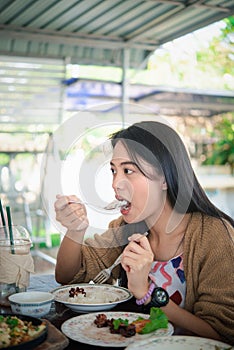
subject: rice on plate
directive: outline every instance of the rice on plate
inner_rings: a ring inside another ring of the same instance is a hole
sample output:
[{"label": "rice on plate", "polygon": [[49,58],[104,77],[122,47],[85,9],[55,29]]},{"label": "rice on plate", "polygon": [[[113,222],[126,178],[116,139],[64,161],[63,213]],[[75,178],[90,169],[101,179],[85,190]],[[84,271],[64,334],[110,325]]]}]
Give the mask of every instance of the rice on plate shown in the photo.
[{"label": "rice on plate", "polygon": [[111,309],[118,304],[126,301],[132,298],[132,294],[126,288],[105,284],[93,284],[83,283],[81,284],[76,284],[63,286],[55,289],[50,292],[55,296],[55,301],[62,303],[74,311],[83,312],[97,311],[102,310],[107,310]]}]

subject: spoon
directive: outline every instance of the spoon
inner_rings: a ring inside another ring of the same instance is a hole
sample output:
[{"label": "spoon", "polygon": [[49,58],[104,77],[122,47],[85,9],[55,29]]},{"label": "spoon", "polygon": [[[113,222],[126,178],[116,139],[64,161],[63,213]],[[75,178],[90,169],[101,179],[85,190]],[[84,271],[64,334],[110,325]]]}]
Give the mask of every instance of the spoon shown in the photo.
[{"label": "spoon", "polygon": [[72,203],[79,204],[86,204],[99,209],[109,210],[113,210],[118,209],[127,204],[127,202],[126,200],[118,201],[120,200],[115,200],[108,204],[104,207],[102,207],[95,205],[89,203],[84,201],[79,201],[71,200],[67,203],[70,204],[74,204]]}]

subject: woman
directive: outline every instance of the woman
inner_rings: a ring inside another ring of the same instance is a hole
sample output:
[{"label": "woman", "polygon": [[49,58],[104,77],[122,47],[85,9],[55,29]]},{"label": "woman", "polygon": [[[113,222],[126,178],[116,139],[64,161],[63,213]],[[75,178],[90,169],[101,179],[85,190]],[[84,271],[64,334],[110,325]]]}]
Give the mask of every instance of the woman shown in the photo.
[{"label": "woman", "polygon": [[[128,287],[135,297],[137,303],[148,309],[152,306],[161,306],[171,322],[200,336],[222,340],[234,345],[234,283],[233,275],[234,247],[233,241],[234,233],[234,221],[210,202],[200,185],[192,169],[188,154],[183,143],[177,133],[167,125],[150,121],[135,124],[112,135],[113,154],[111,162],[111,169],[113,176],[113,187],[117,199],[128,201],[121,209],[122,216],[110,223],[109,230],[100,236],[95,235],[93,239],[87,239],[82,245],[82,240],[89,223],[84,205],[67,203],[75,196],[58,196],[55,206],[57,220],[68,229],[58,252],[56,270],[57,281],[61,283],[88,282],[103,268],[110,266],[119,254],[123,251],[121,265],[126,274]],[[113,270],[113,278],[120,277],[120,267]],[[142,235],[146,230],[148,235]]]}]

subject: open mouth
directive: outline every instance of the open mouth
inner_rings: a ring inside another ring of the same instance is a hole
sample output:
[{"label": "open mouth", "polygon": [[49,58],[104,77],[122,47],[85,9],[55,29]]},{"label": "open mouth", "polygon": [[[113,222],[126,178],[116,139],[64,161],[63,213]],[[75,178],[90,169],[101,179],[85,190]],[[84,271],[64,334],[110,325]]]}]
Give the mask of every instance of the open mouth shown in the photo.
[{"label": "open mouth", "polygon": [[121,212],[126,211],[128,211],[130,209],[131,205],[131,203],[129,201],[125,200],[121,200],[120,203],[120,208]]}]

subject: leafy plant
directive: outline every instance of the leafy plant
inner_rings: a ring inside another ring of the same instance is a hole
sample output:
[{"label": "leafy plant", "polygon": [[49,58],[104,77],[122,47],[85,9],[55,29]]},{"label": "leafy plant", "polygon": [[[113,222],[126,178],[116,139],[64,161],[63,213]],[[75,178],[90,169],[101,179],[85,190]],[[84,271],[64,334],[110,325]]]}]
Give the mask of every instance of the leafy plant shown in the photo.
[{"label": "leafy plant", "polygon": [[0,167],[1,165],[3,166],[9,164],[10,158],[10,156],[8,154],[4,153],[0,153]]},{"label": "leafy plant", "polygon": [[224,118],[217,123],[211,135],[216,142],[212,143],[210,148],[207,153],[206,158],[203,163],[203,165],[224,165],[228,164],[230,166],[232,176],[234,173],[234,120],[232,119]]}]

